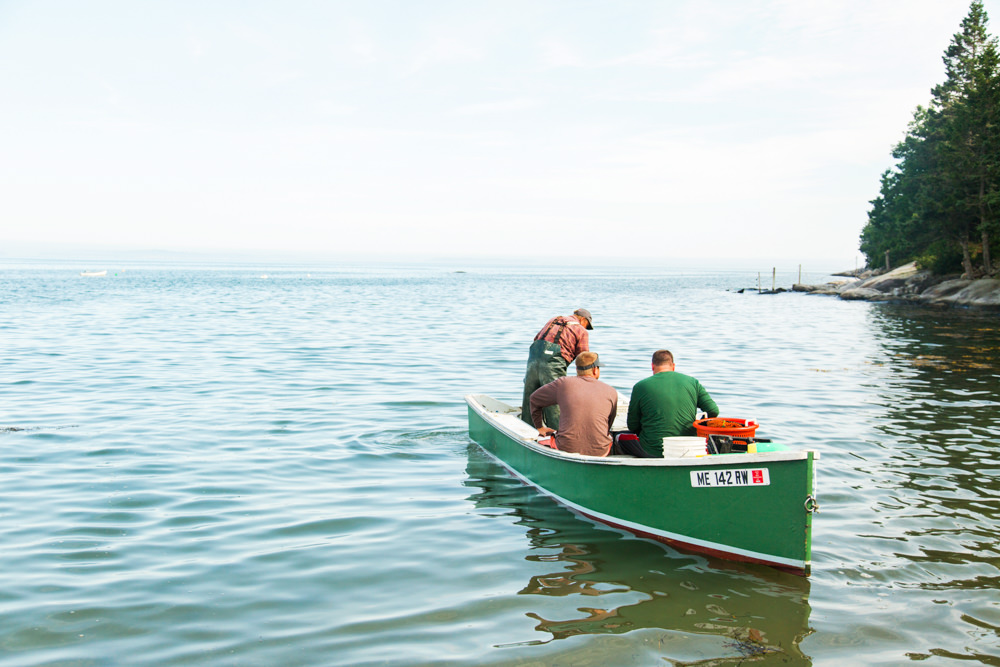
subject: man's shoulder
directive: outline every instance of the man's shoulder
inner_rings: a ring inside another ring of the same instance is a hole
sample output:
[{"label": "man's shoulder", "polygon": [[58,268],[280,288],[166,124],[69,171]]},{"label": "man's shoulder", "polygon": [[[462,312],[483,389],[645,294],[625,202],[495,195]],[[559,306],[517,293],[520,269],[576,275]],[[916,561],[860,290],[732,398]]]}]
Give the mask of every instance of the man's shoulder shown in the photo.
[{"label": "man's shoulder", "polygon": [[617,396],[617,390],[611,385],[591,376],[567,376],[561,379],[579,384],[595,390],[600,390],[614,392]]},{"label": "man's shoulder", "polygon": [[664,391],[670,391],[670,388],[685,384],[694,378],[672,371],[667,372],[660,372],[642,379],[633,386],[633,394],[639,392],[640,394],[648,392],[658,394]]},{"label": "man's shoulder", "polygon": [[565,326],[568,331],[573,331],[579,334],[581,330],[585,334],[587,330],[575,317],[569,316],[555,316],[548,321],[542,328],[542,332],[551,326]]},{"label": "man's shoulder", "polygon": [[652,384],[656,383],[657,384],[662,383],[666,384],[673,383],[684,383],[692,381],[697,381],[693,377],[677,371],[663,371],[644,379]]},{"label": "man's shoulder", "polygon": [[653,376],[648,376],[640,380],[633,385],[633,391],[646,389],[653,385],[655,385],[657,381],[655,380],[656,376],[652,375]]},{"label": "man's shoulder", "polygon": [[594,383],[604,390],[609,392],[613,392],[617,397],[617,391],[614,387],[607,383],[597,379]]},{"label": "man's shoulder", "polygon": [[562,376],[537,388],[534,393],[539,393],[546,394],[550,392],[557,392],[566,385],[567,381],[573,377],[571,376]]}]

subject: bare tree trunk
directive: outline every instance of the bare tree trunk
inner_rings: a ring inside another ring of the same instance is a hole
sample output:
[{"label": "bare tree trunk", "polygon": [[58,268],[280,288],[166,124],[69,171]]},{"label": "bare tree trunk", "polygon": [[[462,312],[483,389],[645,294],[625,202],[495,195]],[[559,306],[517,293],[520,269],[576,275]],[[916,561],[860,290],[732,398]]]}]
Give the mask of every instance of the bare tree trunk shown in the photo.
[{"label": "bare tree trunk", "polygon": [[988,233],[984,228],[982,232],[983,258],[984,269],[987,274],[991,273],[992,269],[991,264],[990,247],[989,245],[990,241]]},{"label": "bare tree trunk", "polygon": [[963,257],[963,266],[965,273],[965,279],[973,279],[973,270],[970,251],[968,235],[967,233],[963,233],[961,240],[959,242],[962,249]]},{"label": "bare tree trunk", "polygon": [[989,234],[987,230],[987,222],[988,210],[986,204],[985,192],[986,178],[980,177],[979,199],[979,220],[982,237],[982,251],[984,272],[988,275],[992,271],[989,243]]}]

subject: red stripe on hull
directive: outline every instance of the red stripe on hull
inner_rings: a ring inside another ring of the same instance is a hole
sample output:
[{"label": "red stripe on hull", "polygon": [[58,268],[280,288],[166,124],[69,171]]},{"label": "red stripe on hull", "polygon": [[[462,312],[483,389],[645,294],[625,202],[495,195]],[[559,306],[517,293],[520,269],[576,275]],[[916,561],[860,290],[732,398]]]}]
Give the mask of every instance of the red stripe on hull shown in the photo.
[{"label": "red stripe on hull", "polygon": [[715,557],[729,561],[760,564],[802,576],[808,576],[809,572],[808,568],[795,567],[762,559],[755,558],[676,540],[626,526],[614,523],[590,514],[584,511],[566,507],[571,511],[586,517],[591,520],[617,529],[626,531],[639,537],[662,543],[674,548]]}]

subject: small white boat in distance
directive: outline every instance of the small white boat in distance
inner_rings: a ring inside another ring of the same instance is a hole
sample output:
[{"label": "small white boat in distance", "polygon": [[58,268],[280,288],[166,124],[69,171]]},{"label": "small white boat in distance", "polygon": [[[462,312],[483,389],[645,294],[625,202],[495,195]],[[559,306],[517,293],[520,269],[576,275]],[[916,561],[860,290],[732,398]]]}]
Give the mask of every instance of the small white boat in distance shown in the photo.
[{"label": "small white boat in distance", "polygon": [[106,269],[102,271],[81,271],[80,275],[86,277],[105,277],[107,273]]}]

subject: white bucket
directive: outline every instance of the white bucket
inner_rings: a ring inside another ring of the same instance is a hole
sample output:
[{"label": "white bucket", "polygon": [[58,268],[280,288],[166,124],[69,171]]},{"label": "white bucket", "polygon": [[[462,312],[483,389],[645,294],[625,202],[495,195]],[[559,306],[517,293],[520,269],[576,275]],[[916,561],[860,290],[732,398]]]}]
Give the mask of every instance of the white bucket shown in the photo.
[{"label": "white bucket", "polygon": [[682,437],[667,437],[663,438],[663,458],[669,458],[695,457],[706,455],[706,439],[702,437],[680,436]]}]

